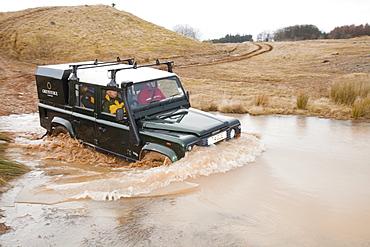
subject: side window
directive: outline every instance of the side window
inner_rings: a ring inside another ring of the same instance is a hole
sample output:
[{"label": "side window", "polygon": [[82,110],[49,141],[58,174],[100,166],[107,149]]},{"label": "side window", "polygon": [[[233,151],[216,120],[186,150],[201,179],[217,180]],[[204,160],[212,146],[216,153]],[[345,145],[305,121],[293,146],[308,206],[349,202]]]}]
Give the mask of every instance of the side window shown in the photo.
[{"label": "side window", "polygon": [[102,99],[102,112],[113,114],[115,114],[117,109],[119,108],[123,108],[125,111],[123,101],[119,91],[115,90],[111,90],[107,89],[109,90],[103,90],[101,91]]},{"label": "side window", "polygon": [[75,84],[75,106],[83,107],[85,108],[94,109],[95,102],[94,93],[94,89],[95,88],[80,84]]}]

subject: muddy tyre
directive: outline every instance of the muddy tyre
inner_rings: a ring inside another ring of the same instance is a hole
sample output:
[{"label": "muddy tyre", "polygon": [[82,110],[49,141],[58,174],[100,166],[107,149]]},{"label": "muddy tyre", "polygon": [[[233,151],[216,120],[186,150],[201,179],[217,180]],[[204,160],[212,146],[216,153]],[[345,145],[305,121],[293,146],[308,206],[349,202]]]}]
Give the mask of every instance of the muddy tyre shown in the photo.
[{"label": "muddy tyre", "polygon": [[67,135],[68,133],[69,135],[69,131],[65,127],[61,125],[56,125],[58,126],[53,127],[51,132],[51,136],[57,136],[61,134]]},{"label": "muddy tyre", "polygon": [[151,151],[147,151],[141,161],[150,162],[152,167],[164,165],[168,165],[172,164],[172,163],[171,159],[167,156],[163,154],[157,152]]}]

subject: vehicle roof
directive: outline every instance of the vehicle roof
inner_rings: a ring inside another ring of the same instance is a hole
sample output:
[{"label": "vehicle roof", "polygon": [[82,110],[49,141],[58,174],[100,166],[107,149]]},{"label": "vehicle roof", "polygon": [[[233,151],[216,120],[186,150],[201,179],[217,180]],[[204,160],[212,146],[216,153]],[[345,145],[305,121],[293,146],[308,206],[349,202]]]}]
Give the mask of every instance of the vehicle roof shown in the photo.
[{"label": "vehicle roof", "polygon": [[[82,66],[77,69],[77,76],[80,82],[88,83],[98,85],[106,86],[111,80],[110,76],[112,75],[107,70],[121,69],[116,74],[116,82],[119,84],[124,81],[131,81],[135,83],[151,80],[153,80],[175,76],[177,74],[158,69],[147,67],[141,67],[133,68],[133,66],[125,64],[108,63],[106,64],[101,64],[97,66],[96,65]],[[66,71],[71,71],[71,65],[94,64],[93,60],[88,62],[72,63],[51,65],[39,66],[37,70],[36,75],[48,76],[48,77],[57,78],[61,79],[61,75]]]}]

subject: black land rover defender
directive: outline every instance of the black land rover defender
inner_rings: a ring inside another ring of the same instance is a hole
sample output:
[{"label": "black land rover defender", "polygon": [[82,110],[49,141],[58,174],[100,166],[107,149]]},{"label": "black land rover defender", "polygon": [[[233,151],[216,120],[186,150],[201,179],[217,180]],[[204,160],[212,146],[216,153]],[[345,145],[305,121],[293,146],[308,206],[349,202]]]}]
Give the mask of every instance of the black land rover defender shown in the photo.
[{"label": "black land rover defender", "polygon": [[[177,75],[172,72],[173,62],[160,63],[157,59],[156,64],[138,66],[133,58],[122,60],[118,58],[113,62],[100,62],[96,61],[79,63],[39,66],[36,73],[36,78],[39,102],[40,125],[45,128],[48,134],[55,135],[64,133],[80,140],[87,146],[95,150],[132,162],[143,159],[148,152],[156,152],[167,157],[174,162],[185,156],[186,152],[191,151],[194,145],[203,146],[208,146],[218,142],[240,136],[241,130],[240,122],[236,118],[213,115],[190,107],[189,94],[185,92]],[[168,71],[156,69],[149,67],[164,64],[168,66]]]}]

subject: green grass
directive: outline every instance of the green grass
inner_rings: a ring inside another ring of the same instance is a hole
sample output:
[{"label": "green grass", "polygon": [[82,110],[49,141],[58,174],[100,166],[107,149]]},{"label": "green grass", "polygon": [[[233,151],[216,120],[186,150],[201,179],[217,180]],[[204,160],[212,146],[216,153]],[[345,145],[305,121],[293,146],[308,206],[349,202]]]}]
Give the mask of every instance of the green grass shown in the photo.
[{"label": "green grass", "polygon": [[[3,187],[8,187],[10,186],[8,182],[12,179],[16,178],[24,174],[30,170],[28,167],[8,160],[3,156],[4,149],[5,150],[8,143],[11,139],[4,134],[0,132],[0,188]],[[1,188],[0,191],[1,193]]]}]

